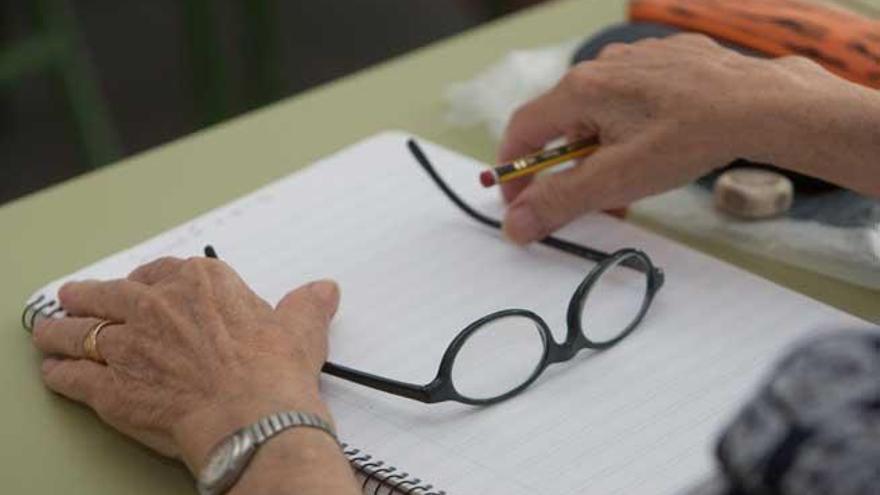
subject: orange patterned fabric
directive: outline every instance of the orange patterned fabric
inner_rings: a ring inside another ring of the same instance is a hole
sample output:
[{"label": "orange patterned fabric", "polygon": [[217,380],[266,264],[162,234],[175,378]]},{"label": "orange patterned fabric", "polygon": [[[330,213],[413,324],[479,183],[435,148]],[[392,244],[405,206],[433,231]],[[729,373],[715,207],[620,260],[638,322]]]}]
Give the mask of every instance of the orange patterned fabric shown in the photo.
[{"label": "orange patterned fabric", "polygon": [[631,0],[629,11],[630,21],[656,22],[674,26],[685,30],[699,32],[740,45],[771,56],[801,55],[811,58],[833,72],[852,81],[871,87],[880,89],[880,22],[843,9],[822,5],[804,0]]}]

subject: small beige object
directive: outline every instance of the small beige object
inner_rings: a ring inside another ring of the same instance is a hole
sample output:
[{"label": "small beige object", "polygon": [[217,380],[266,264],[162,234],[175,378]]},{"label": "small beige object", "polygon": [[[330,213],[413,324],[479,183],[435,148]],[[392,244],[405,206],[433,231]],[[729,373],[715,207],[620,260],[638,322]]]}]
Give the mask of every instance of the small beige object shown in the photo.
[{"label": "small beige object", "polygon": [[785,176],[776,172],[754,168],[738,168],[723,173],[716,181],[714,187],[714,201],[717,209],[738,217],[748,219],[762,219],[774,217],[782,214],[789,210],[793,202],[794,190],[792,182]]},{"label": "small beige object", "polygon": [[106,363],[98,348],[98,337],[102,330],[107,327],[114,324],[114,322],[107,320],[101,320],[90,330],[83,341],[83,346],[84,356],[88,359],[105,365]]}]

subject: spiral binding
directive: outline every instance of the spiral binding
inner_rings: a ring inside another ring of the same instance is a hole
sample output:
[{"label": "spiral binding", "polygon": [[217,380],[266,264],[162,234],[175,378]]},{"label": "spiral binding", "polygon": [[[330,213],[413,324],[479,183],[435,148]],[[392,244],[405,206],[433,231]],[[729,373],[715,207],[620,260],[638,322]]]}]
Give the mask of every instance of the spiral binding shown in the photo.
[{"label": "spiral binding", "polygon": [[22,326],[28,333],[32,331],[38,319],[51,318],[64,315],[64,309],[59,305],[57,300],[50,298],[41,293],[37,298],[27,304],[22,312],[21,319]]},{"label": "spiral binding", "polygon": [[[413,477],[409,474],[385,463],[364,452],[345,443],[341,443],[345,455],[354,469],[362,479],[362,488],[364,495],[380,495],[380,491],[385,490],[384,495],[392,495],[396,493],[408,495],[446,495],[445,491],[436,491],[432,485],[424,483],[421,479]],[[367,490],[372,487],[372,491]]]},{"label": "spiral binding", "polygon": [[[408,495],[446,495],[445,491],[436,491],[433,486],[377,459],[366,453],[345,443],[341,443],[344,454],[348,459],[354,470],[363,478],[362,489],[365,495],[380,495],[380,490],[386,490],[385,495],[401,494]],[[21,316],[21,322],[24,329],[28,332],[32,331],[38,319],[62,316],[65,312],[56,300],[41,294],[26,305]],[[366,491],[371,487],[373,488],[371,492]]]}]

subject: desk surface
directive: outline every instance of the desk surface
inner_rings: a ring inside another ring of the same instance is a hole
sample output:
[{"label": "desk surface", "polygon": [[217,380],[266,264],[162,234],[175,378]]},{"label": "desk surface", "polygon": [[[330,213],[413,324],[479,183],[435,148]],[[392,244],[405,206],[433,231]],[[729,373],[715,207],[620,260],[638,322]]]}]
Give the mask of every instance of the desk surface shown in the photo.
[{"label": "desk surface", "polygon": [[[6,398],[0,412],[3,444],[0,448],[0,479],[6,493],[192,493],[192,482],[184,469],[173,462],[161,459],[102,426],[88,411],[45,392],[38,379],[39,357],[17,322],[23,302],[32,291],[48,281],[141,240],[288,173],[365,136],[387,128],[401,128],[489,161],[494,147],[482,129],[460,130],[445,124],[442,94],[449,83],[469,77],[511,49],[558,42],[587,34],[623,18],[624,0],[560,1],[497,22],[223,124],[0,208],[0,231],[4,235],[0,268],[4,281],[0,288],[0,382]],[[828,303],[873,320],[880,319],[879,294],[712,245],[684,239],[696,247]]]}]

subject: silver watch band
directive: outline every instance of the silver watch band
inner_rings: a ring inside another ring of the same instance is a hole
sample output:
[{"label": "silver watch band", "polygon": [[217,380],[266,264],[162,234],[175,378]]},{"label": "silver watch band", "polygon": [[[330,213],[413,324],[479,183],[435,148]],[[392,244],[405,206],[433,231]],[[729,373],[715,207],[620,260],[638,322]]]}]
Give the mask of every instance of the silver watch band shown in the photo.
[{"label": "silver watch band", "polygon": [[338,439],[331,425],[323,419],[315,414],[292,411],[286,411],[271,414],[254,423],[247,428],[253,436],[255,442],[258,446],[264,443],[268,439],[289,428],[298,427],[309,427],[321,430],[333,437],[338,443]]},{"label": "silver watch band", "polygon": [[212,449],[207,462],[199,474],[197,482],[199,495],[220,495],[226,493],[239,479],[260,446],[283,431],[297,427],[304,427],[318,429],[328,434],[338,443],[338,439],[331,425],[321,417],[311,413],[292,411],[286,411],[268,415],[254,423],[241,429],[229,436]]}]

